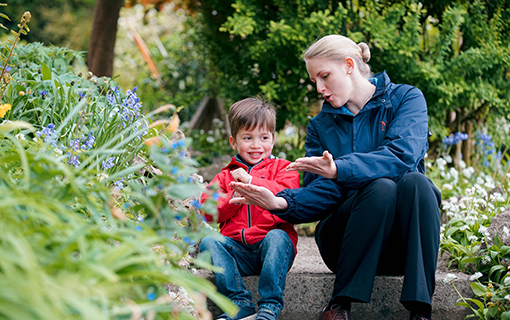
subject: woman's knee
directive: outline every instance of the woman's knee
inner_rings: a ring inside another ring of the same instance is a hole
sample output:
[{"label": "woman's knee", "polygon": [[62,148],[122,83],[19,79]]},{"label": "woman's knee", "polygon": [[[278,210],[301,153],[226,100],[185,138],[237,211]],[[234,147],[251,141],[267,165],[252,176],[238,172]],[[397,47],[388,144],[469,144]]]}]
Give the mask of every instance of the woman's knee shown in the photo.
[{"label": "woman's knee", "polygon": [[380,178],[370,183],[367,187],[367,193],[370,198],[377,202],[384,202],[393,201],[396,199],[397,191],[397,184],[393,181],[389,179],[385,178]]},{"label": "woman's knee", "polygon": [[399,182],[399,189],[403,192],[412,192],[421,196],[430,197],[435,200],[439,202],[441,201],[441,194],[428,177],[421,173],[416,172],[412,172],[405,175]]}]

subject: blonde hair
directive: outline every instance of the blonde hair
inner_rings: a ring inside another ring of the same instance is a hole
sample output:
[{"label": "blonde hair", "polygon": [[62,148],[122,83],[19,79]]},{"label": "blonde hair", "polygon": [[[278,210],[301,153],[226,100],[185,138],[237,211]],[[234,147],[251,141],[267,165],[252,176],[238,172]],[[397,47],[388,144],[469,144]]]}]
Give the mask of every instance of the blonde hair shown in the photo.
[{"label": "blonde hair", "polygon": [[367,62],[371,59],[370,50],[367,44],[363,42],[356,44],[353,40],[341,35],[328,35],[318,40],[306,49],[302,56],[305,62],[314,58],[324,58],[338,61],[343,63],[347,57],[351,57],[355,62],[358,67],[360,74],[368,79],[373,76],[370,67],[370,66]]}]

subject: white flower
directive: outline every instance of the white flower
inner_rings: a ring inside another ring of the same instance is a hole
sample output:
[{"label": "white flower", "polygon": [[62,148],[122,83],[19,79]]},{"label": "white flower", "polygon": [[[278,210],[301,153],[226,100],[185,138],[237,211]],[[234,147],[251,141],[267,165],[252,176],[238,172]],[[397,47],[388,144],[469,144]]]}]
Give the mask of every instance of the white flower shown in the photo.
[{"label": "white flower", "polygon": [[63,151],[62,150],[58,148],[54,148],[53,151],[55,154],[62,155],[63,153]]},{"label": "white flower", "polygon": [[473,235],[471,236],[470,237],[469,235],[468,240],[472,242],[477,242],[479,240],[477,236]]},{"label": "white flower", "polygon": [[469,279],[471,281],[473,281],[479,279],[481,277],[482,277],[483,274],[480,272],[476,272],[476,273],[472,275]]},{"label": "white flower", "polygon": [[508,277],[505,277],[503,283],[505,286],[509,286],[510,284],[510,277],[506,276]]},{"label": "white flower", "polygon": [[26,141],[25,135],[23,133],[19,133],[16,135],[15,136],[18,140],[25,141]]},{"label": "white flower", "polygon": [[465,169],[466,167],[466,163],[462,160],[460,160],[459,164],[459,168],[461,169]]},{"label": "white flower", "polygon": [[450,184],[446,183],[447,184],[443,184],[443,189],[448,190],[452,190],[453,188],[454,187]]},{"label": "white flower", "polygon": [[451,156],[449,155],[448,154],[445,158],[445,161],[448,163],[452,163],[453,160]]},{"label": "white flower", "polygon": [[448,273],[443,280],[444,283],[448,283],[453,281],[453,280],[457,278],[457,276],[451,273]]}]

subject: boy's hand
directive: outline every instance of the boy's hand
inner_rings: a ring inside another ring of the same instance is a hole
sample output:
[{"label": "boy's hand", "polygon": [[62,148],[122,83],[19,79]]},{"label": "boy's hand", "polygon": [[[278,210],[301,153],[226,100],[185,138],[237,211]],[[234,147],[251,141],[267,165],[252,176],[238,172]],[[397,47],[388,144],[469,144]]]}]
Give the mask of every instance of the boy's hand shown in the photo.
[{"label": "boy's hand", "polygon": [[232,176],[236,182],[241,182],[247,184],[249,184],[251,181],[251,177],[243,168],[239,168],[230,172]]},{"label": "boy's hand", "polygon": [[288,208],[288,204],[284,197],[277,197],[268,189],[264,187],[236,182],[232,182],[228,185],[233,188],[240,197],[235,196],[231,199],[229,201],[230,204],[234,203],[239,204],[256,205],[262,208],[269,210],[284,210]]},{"label": "boy's hand", "polygon": [[318,174],[327,178],[332,179],[337,179],[337,168],[332,155],[327,150],[323,152],[323,157],[306,157],[297,159],[292,163],[287,166],[286,171],[305,171],[313,173]]}]

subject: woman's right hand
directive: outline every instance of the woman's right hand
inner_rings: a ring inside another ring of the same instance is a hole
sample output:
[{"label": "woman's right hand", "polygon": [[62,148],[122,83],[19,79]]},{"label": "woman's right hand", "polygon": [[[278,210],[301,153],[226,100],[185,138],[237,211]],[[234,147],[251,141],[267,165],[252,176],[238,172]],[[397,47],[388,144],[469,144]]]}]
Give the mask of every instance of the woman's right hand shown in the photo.
[{"label": "woman's right hand", "polygon": [[298,158],[292,163],[287,166],[287,171],[305,171],[317,174],[330,179],[337,179],[337,168],[332,155],[330,152],[326,150],[323,153],[322,157],[315,156],[311,157]]},{"label": "woman's right hand", "polygon": [[277,197],[268,189],[264,187],[255,185],[238,182],[232,182],[228,185],[238,194],[242,196],[238,197],[234,196],[228,203],[238,203],[250,205],[256,205],[262,208],[269,210],[284,210],[288,208],[288,204],[286,200],[282,197]]}]

